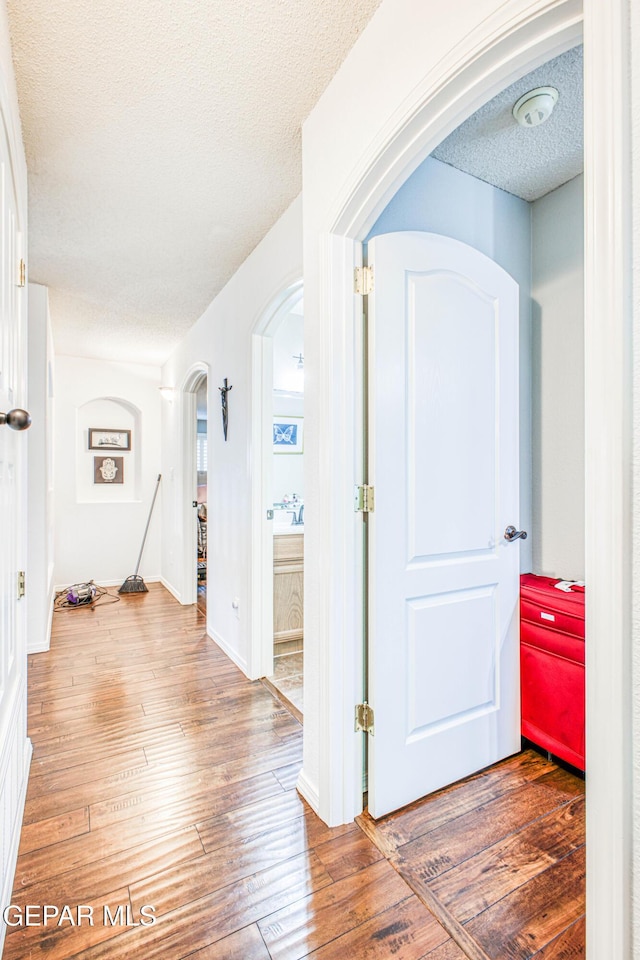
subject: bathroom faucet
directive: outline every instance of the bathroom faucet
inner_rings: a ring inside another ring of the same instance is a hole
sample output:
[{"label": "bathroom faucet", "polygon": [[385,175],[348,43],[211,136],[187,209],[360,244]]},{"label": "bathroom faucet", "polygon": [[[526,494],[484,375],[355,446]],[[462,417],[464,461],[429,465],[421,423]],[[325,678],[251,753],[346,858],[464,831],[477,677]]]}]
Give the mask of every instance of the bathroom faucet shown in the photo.
[{"label": "bathroom faucet", "polygon": [[298,514],[295,510],[291,510],[287,511],[292,514],[292,525],[304,525],[304,503],[300,507]]}]

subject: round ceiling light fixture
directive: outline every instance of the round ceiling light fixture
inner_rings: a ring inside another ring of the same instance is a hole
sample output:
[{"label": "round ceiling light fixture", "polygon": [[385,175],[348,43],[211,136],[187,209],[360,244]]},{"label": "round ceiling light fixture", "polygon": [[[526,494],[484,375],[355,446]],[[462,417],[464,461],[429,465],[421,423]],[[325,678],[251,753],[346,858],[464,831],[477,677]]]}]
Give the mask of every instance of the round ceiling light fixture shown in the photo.
[{"label": "round ceiling light fixture", "polygon": [[557,89],[548,86],[534,89],[526,93],[517,100],[512,111],[514,117],[519,124],[524,127],[533,127],[544,123],[551,115],[559,96]]}]

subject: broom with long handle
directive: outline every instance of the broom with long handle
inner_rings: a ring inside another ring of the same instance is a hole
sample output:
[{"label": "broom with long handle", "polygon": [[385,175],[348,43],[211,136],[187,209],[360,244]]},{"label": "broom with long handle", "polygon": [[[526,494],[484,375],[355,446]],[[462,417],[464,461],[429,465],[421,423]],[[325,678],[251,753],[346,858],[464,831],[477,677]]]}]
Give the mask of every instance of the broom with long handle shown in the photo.
[{"label": "broom with long handle", "polygon": [[140,566],[147,535],[161,479],[161,474],[158,474],[156,485],[144,533],[139,555],[134,574],[127,578],[118,590],[119,594],[136,593],[148,592],[148,589],[142,577],[137,574]]}]

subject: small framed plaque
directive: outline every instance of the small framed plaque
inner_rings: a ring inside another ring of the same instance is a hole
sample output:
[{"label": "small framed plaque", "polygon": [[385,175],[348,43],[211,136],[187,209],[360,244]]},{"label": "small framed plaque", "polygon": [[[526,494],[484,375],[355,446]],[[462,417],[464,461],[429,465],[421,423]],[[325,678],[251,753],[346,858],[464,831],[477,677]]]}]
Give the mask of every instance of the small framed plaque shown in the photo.
[{"label": "small framed plaque", "polygon": [[98,456],[94,458],[94,483],[99,484],[120,484],[124,483],[123,472],[124,457],[113,457],[109,456],[105,457]]},{"label": "small framed plaque", "polygon": [[114,450],[131,451],[131,430],[126,430],[95,428],[88,428],[88,445],[90,450]]}]

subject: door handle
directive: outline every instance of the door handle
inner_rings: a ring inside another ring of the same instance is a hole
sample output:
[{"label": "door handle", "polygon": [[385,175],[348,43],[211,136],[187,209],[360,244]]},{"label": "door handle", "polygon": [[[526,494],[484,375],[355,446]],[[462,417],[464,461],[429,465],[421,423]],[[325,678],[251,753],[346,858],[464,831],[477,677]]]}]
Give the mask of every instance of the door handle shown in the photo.
[{"label": "door handle", "polygon": [[523,530],[517,531],[515,527],[511,525],[506,527],[504,534],[504,539],[508,541],[508,542],[512,542],[518,539],[523,539],[523,540],[527,538],[527,532]]},{"label": "door handle", "polygon": [[198,502],[197,500],[193,500],[192,502],[192,506],[193,508],[197,508],[198,506]]},{"label": "door handle", "polygon": [[6,425],[12,429],[18,431],[22,431],[28,428],[31,424],[31,417],[27,411],[19,408],[11,410],[7,413],[0,413],[0,425]]}]

